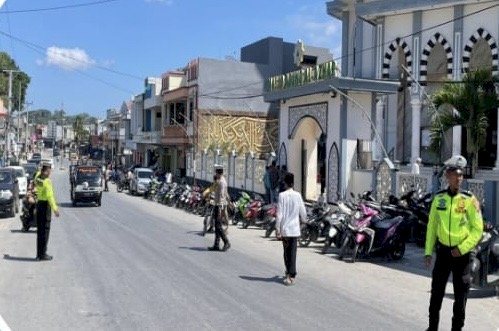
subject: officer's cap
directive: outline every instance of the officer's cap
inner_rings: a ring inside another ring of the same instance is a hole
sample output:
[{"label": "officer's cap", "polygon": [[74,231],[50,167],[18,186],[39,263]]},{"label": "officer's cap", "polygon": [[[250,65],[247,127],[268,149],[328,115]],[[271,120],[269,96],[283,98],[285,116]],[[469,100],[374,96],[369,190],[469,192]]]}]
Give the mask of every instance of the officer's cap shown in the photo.
[{"label": "officer's cap", "polygon": [[461,155],[455,155],[451,157],[451,158],[444,162],[445,167],[447,171],[456,171],[458,174],[462,174],[465,167],[466,167],[467,163],[466,159]]},{"label": "officer's cap", "polygon": [[215,164],[214,167],[215,172],[219,173],[223,173],[223,165],[217,164]]},{"label": "officer's cap", "polygon": [[46,161],[42,161],[41,163],[40,161],[40,167],[43,168],[51,168],[52,165],[50,165],[52,164]]}]

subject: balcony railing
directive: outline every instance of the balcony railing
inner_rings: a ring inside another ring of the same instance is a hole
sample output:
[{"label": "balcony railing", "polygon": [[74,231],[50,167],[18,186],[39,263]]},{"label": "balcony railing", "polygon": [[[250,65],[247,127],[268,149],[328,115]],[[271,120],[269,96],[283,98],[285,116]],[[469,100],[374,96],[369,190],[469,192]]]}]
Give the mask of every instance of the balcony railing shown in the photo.
[{"label": "balcony railing", "polygon": [[270,77],[266,83],[266,92],[269,92],[302,86],[308,84],[333,78],[336,77],[336,64],[333,60],[325,63],[299,70],[276,76]]},{"label": "balcony railing", "polygon": [[188,130],[188,127],[184,126],[174,125],[165,125],[163,128],[163,135],[162,139],[163,143],[170,144],[187,144],[190,142],[190,138],[192,138],[187,134]]},{"label": "balcony railing", "polygon": [[133,137],[133,141],[139,143],[146,143],[157,144],[161,143],[161,131],[149,131],[145,132],[141,131],[138,131]]}]

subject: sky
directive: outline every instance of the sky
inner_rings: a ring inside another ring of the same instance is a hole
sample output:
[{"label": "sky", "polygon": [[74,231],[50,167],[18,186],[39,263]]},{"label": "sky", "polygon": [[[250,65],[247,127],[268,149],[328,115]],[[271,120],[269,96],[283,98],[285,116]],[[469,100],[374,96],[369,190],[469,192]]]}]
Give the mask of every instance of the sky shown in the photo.
[{"label": "sky", "polygon": [[[30,109],[65,110],[69,115],[85,112],[100,118],[104,117],[106,109],[120,107],[123,102],[144,91],[144,79],[149,76],[160,77],[162,73],[185,66],[189,61],[198,57],[221,59],[231,56],[239,59],[240,47],[269,36],[282,37],[285,41],[295,43],[299,38],[307,45],[326,47],[337,57],[341,54],[341,22],[327,15],[325,0],[274,0],[86,0],[0,0],[0,45],[0,49],[11,55],[19,67],[31,77],[26,99]],[[46,11],[35,10],[39,9],[102,2],[94,5]]]}]

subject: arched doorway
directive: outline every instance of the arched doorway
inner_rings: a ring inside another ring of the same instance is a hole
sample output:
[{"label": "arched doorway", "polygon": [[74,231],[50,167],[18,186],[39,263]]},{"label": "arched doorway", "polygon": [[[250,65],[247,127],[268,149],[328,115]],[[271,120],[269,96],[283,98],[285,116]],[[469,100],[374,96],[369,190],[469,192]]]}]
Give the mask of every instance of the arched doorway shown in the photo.
[{"label": "arched doorway", "polygon": [[288,170],[294,174],[295,178],[295,190],[301,193],[304,199],[309,200],[316,200],[321,192],[321,182],[325,175],[325,166],[320,158],[326,155],[325,146],[326,137],[316,119],[309,116],[306,116],[299,120],[289,141],[289,150],[290,161],[288,164]]}]

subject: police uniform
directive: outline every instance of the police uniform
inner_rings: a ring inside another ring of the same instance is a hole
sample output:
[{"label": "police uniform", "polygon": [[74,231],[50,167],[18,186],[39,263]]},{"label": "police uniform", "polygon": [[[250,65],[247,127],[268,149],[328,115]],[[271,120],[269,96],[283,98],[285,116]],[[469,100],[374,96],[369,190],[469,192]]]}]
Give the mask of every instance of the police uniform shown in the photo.
[{"label": "police uniform", "polygon": [[57,212],[58,208],[54,195],[53,186],[50,178],[43,178],[43,176],[38,176],[35,183],[37,194],[37,203],[36,207],[37,217],[37,260],[43,260],[50,259],[46,253],[49,236],[52,211]]},{"label": "police uniform", "polygon": [[[461,190],[453,192],[448,188],[437,193],[432,201],[427,229],[425,248],[425,256],[431,256],[436,247],[436,259],[432,275],[431,296],[429,310],[429,330],[438,330],[439,316],[447,282],[451,271],[453,275],[454,299],[452,325],[452,330],[461,330],[464,325],[466,303],[471,281],[469,266],[470,262],[470,252],[478,243],[482,235],[483,225],[479,202],[472,193]],[[448,171],[454,171],[461,172],[466,165],[466,160],[461,156],[454,156],[445,163]],[[461,256],[454,257],[451,253],[453,249],[457,249]]]},{"label": "police uniform", "polygon": [[214,210],[215,224],[215,239],[213,247],[210,247],[209,250],[220,250],[219,246],[220,238],[224,243],[224,247],[223,245],[222,251],[227,251],[230,247],[230,243],[225,232],[223,228],[223,217],[227,218],[226,217],[226,210],[228,202],[228,190],[227,183],[223,174],[223,167],[219,165],[215,165],[215,171],[221,175],[221,177],[216,184],[215,189],[215,198],[214,196],[215,204]]}]

